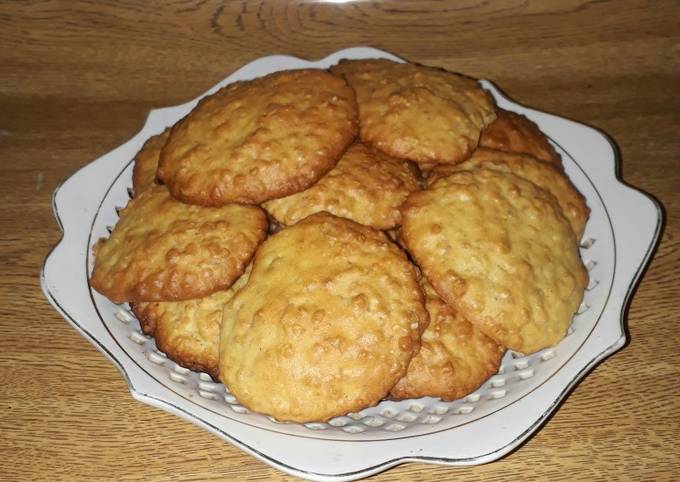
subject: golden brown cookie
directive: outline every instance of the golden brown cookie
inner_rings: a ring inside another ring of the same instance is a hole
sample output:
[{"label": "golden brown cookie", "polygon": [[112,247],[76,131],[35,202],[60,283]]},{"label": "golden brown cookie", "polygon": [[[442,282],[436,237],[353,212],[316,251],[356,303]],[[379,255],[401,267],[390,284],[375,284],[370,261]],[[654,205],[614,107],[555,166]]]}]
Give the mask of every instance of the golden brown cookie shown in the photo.
[{"label": "golden brown cookie", "polygon": [[393,229],[389,229],[384,231],[387,236],[393,241],[398,244],[399,242],[399,231],[398,227]]},{"label": "golden brown cookie", "polygon": [[174,302],[142,302],[130,304],[132,311],[139,320],[144,333],[154,336],[158,349],[165,353],[169,359],[188,369],[208,373],[217,381],[218,373],[219,335],[224,305],[233,297],[235,293],[247,283],[248,275],[247,270],[229,289],[216,292],[203,298]]},{"label": "golden brown cookie", "polygon": [[160,153],[168,138],[170,130],[168,127],[161,133],[150,137],[144,144],[135,157],[132,178],[133,189],[135,196],[139,195],[142,191],[156,184],[157,184],[156,175]]},{"label": "golden brown cookie", "polygon": [[405,373],[409,362],[418,349],[420,336],[428,320],[415,269],[404,253],[381,232],[327,213],[316,213],[270,237],[257,251],[248,284],[225,306],[220,345],[220,377],[240,403],[252,410],[268,414],[280,420],[304,422],[324,420],[375,405]]},{"label": "golden brown cookie", "polygon": [[477,168],[482,168],[505,172],[510,172],[531,182],[553,194],[557,200],[564,215],[570,223],[578,241],[583,235],[590,211],[585,199],[573,185],[563,171],[552,165],[527,155],[505,152],[484,148],[478,148],[469,159],[458,165],[438,165],[429,173],[427,183],[431,185],[437,180],[459,170],[471,170]]},{"label": "golden brown cookie", "polygon": [[561,157],[550,143],[545,135],[534,122],[522,115],[498,108],[496,119],[482,132],[479,142],[480,146],[508,152],[524,153],[561,168]]},{"label": "golden brown cookie", "polygon": [[287,197],[268,201],[262,205],[274,218],[284,225],[290,225],[311,214],[323,211],[378,229],[390,229],[400,224],[401,216],[398,208],[412,191],[420,189],[416,168],[409,161],[393,158],[362,144],[355,144],[350,147],[332,170],[318,182],[304,191]]},{"label": "golden brown cookie", "polygon": [[440,296],[483,332],[501,344],[519,352],[528,353],[556,344],[564,335],[582,299],[588,277],[580,259],[575,236],[553,195],[514,174],[485,169],[471,171],[460,171],[438,180],[425,191],[413,193],[402,207],[401,235],[410,252]]},{"label": "golden brown cookie", "polygon": [[216,207],[231,202],[253,204],[303,191],[333,168],[344,151],[356,135],[356,106],[353,92],[341,78],[326,71],[307,69],[279,72],[249,81],[236,82],[201,100],[191,113],[174,126],[161,153],[158,175],[176,198],[189,203]]},{"label": "golden brown cookie", "polygon": [[362,141],[392,156],[409,159],[424,165],[439,163],[457,163],[467,158],[477,145],[481,131],[496,118],[493,100],[473,79],[439,69],[408,63],[399,63],[382,59],[344,60],[330,70],[344,76],[355,91],[359,108],[360,136]]},{"label": "golden brown cookie", "polygon": [[120,218],[109,238],[100,240],[95,247],[95,263],[91,278],[92,287],[116,303],[127,301],[176,301],[204,297],[216,291],[227,289],[243,272],[258,245],[266,237],[267,223],[266,216],[262,210],[253,206],[228,205],[218,208],[208,208],[183,204],[173,199],[163,185],[146,189],[120,212]]},{"label": "golden brown cookie", "polygon": [[425,295],[426,307],[430,317],[430,322],[421,339],[421,349],[411,361],[407,373],[390,391],[390,398],[397,399],[419,398],[424,396],[439,397],[445,400],[454,400],[462,397],[478,388],[485,380],[498,371],[504,348],[485,335],[440,298],[428,282],[423,279],[423,290]]}]

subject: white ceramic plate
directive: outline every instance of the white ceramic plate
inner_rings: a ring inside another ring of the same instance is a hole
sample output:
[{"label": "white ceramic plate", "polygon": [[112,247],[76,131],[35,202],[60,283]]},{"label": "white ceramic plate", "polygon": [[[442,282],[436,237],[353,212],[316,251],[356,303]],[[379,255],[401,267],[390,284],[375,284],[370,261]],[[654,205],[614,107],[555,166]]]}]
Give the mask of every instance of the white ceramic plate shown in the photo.
[{"label": "white ceramic plate", "polygon": [[431,398],[395,402],[385,401],[374,407],[324,423],[306,424],[280,423],[244,408],[219,384],[213,383],[208,376],[183,369],[157,351],[153,340],[144,336],[127,305],[115,305],[91,289],[87,278],[92,266],[91,246],[98,238],[108,236],[108,228],[117,222],[117,208],[127,204],[132,170],[131,159],[148,137],[175,123],[195,106],[198,99],[234,81],[253,78],[283,69],[310,67],[325,68],[344,58],[382,57],[400,60],[389,53],[369,48],[354,48],[337,52],[316,63],[286,56],[265,57],[249,63],[191,102],[150,112],[144,128],[129,141],[77,171],[55,191],[52,203],[64,236],[45,261],[41,280],[45,295],[59,313],[121,369],[134,398],[180,416],[208,430],[271,465],[293,475],[316,480],[354,480],[407,461],[457,465],[483,464],[503,456],[536,431],[574,384],[598,362],[623,346],[626,341],[623,319],[628,298],[655,245],[661,223],[661,212],[655,201],[617,180],[616,154],[607,138],[596,130],[565,119],[523,107],[507,99],[490,82],[481,82],[491,91],[501,107],[524,114],[537,123],[549,137],[562,156],[566,172],[586,198],[592,211],[580,251],[590,276],[590,284],[567,337],[558,346],[527,356],[507,352],[499,372],[467,398],[449,403]]}]

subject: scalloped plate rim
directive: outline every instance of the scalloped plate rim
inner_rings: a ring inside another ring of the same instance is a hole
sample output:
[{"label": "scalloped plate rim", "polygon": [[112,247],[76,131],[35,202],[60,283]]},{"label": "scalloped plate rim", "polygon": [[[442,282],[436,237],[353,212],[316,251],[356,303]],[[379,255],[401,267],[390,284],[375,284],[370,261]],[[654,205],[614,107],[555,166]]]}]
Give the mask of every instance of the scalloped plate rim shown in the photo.
[{"label": "scalloped plate rim", "polygon": [[[223,85],[235,73],[258,62],[283,61],[306,62],[315,64],[333,61],[345,56],[353,58],[380,57],[399,59],[392,54],[368,47],[354,47],[335,52],[317,61],[302,59],[287,55],[273,55],[256,59],[246,64],[196,98],[180,105],[160,108],[150,111],[141,130],[126,142],[80,168],[56,187],[52,199],[52,206],[62,237],[49,252],[43,263],[40,275],[41,287],[50,304],[83,336],[105,355],[122,374],[133,397],[137,400],[177,415],[208,430],[268,464],[295,476],[317,480],[352,480],[374,474],[405,462],[420,462],[450,465],[474,465],[496,460],[511,451],[538,430],[572,389],[593,367],[625,345],[627,340],[625,328],[625,313],[633,291],[653,253],[658,241],[663,222],[663,213],[659,204],[653,197],[630,186],[619,177],[620,159],[612,141],[606,134],[592,127],[551,114],[530,108],[511,100],[491,82],[486,81],[503,100],[526,111],[548,116],[586,128],[608,146],[613,159],[612,179],[619,189],[625,189],[628,196],[639,196],[637,202],[649,202],[656,212],[656,226],[650,236],[647,248],[632,276],[627,282],[627,288],[619,310],[620,336],[611,344],[582,365],[578,371],[535,420],[531,421],[524,431],[509,442],[501,445],[486,453],[473,457],[460,458],[402,454],[356,470],[345,472],[322,473],[288,465],[283,461],[272,457],[212,424],[207,420],[166,400],[156,398],[137,387],[133,378],[128,373],[124,364],[106,346],[106,342],[101,340],[75,319],[59,304],[59,297],[52,292],[48,284],[46,268],[50,258],[58,255],[67,234],[68,226],[64,225],[60,211],[58,200],[59,193],[71,187],[71,183],[86,169],[119,149],[135,143],[144,134],[156,117],[161,116],[164,110],[188,109],[199,99]],[[355,442],[318,441],[327,444],[350,444]],[[261,429],[251,427],[245,430],[256,432]],[[381,444],[385,441],[376,441],[363,443]],[[573,364],[571,359],[566,365]]]}]

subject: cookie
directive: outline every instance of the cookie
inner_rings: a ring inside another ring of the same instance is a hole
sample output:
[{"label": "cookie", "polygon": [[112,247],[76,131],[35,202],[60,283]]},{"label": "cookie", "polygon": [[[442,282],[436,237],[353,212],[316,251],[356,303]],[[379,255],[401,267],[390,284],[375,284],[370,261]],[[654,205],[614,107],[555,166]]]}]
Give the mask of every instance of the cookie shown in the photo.
[{"label": "cookie", "polygon": [[187,116],[174,126],[160,157],[158,176],[168,187],[174,197],[188,203],[210,206],[219,206],[229,203],[257,204],[273,198],[283,197],[304,190],[333,168],[357,133],[356,106],[353,92],[342,78],[323,70],[308,69],[279,72],[253,80],[234,83],[203,99]]},{"label": "cookie", "polygon": [[394,242],[398,244],[399,242],[399,231],[398,227],[393,229],[389,229],[384,231],[387,236]]},{"label": "cookie", "polygon": [[229,289],[216,292],[203,298],[174,302],[139,302],[130,304],[132,311],[139,320],[144,333],[154,336],[158,348],[170,359],[182,366],[191,370],[207,373],[217,381],[218,374],[219,335],[224,305],[233,297],[235,293],[247,283],[248,275],[247,270]]},{"label": "cookie", "polygon": [[545,135],[536,124],[523,115],[501,109],[497,109],[496,118],[482,133],[479,142],[480,146],[508,152],[524,153],[559,167],[561,166],[561,157],[550,143]]},{"label": "cookie", "polygon": [[360,137],[362,141],[392,156],[412,160],[421,165],[430,165],[438,163],[457,163],[467,158],[477,145],[481,131],[495,119],[495,108],[491,97],[473,79],[439,69],[408,63],[399,63],[382,59],[365,60],[343,60],[330,70],[342,75],[355,90],[359,109]]},{"label": "cookie", "polygon": [[252,206],[228,205],[218,208],[208,208],[183,204],[173,199],[164,186],[155,186],[144,191],[119,212],[120,218],[109,238],[100,240],[95,246],[95,263],[90,282],[94,288],[112,301],[118,303],[128,301],[176,301],[204,297],[216,291],[227,289],[243,272],[258,245],[265,239],[267,227],[267,217],[261,209]]},{"label": "cookie", "polygon": [[420,352],[411,360],[407,373],[390,391],[390,398],[395,399],[421,398],[425,396],[438,397],[444,400],[453,400],[463,397],[478,388],[485,380],[498,371],[504,351],[503,347],[485,335],[439,297],[429,283],[423,281],[423,287],[430,323],[422,335]]},{"label": "cookie", "polygon": [[564,335],[582,299],[587,280],[586,272],[580,259],[575,236],[554,197],[534,184],[510,173],[484,169],[460,171],[438,180],[425,191],[413,193],[402,207],[402,225],[400,233],[408,249],[440,296],[483,332],[500,344],[522,353],[529,353],[557,343]]},{"label": "cookie", "polygon": [[429,173],[427,183],[431,185],[437,180],[459,170],[469,170],[477,168],[482,168],[505,172],[510,172],[529,181],[550,192],[557,200],[564,215],[570,223],[578,241],[582,238],[590,212],[585,199],[573,185],[563,171],[552,165],[527,155],[504,152],[485,148],[478,148],[469,159],[456,166],[442,165],[437,166]]},{"label": "cookie", "polygon": [[409,362],[418,349],[420,336],[428,320],[415,269],[404,253],[381,232],[327,213],[316,213],[270,237],[257,251],[248,283],[225,307],[220,344],[220,378],[240,403],[252,410],[271,415],[281,421],[322,421],[376,404],[405,373]]},{"label": "cookie", "polygon": [[156,175],[160,153],[168,138],[170,130],[169,128],[161,133],[150,137],[144,144],[135,157],[132,178],[133,190],[135,197],[149,187],[157,184]]},{"label": "cookie", "polygon": [[393,158],[362,144],[355,144],[350,147],[332,170],[318,182],[304,191],[287,197],[268,201],[262,205],[276,220],[285,225],[290,225],[311,214],[323,211],[378,229],[390,229],[400,224],[401,216],[398,208],[413,191],[420,189],[416,168],[407,161]]}]

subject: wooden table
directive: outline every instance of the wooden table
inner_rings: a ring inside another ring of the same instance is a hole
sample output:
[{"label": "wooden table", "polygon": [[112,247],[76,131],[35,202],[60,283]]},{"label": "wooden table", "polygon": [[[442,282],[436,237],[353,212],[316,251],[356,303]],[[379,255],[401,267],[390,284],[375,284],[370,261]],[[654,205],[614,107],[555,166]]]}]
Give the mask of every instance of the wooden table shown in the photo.
[{"label": "wooden table", "polygon": [[495,80],[514,100],[593,125],[612,135],[621,150],[623,179],[655,196],[665,206],[666,222],[660,246],[631,303],[627,323],[631,339],[627,347],[594,369],[535,436],[501,461],[465,469],[409,463],[377,476],[375,480],[668,479],[680,477],[680,39],[677,32],[680,5],[676,2],[601,2],[572,0],[561,2],[351,2],[347,3],[215,2],[175,0],[166,4],[79,2],[4,2],[0,7],[0,228],[0,307],[0,480],[178,479],[273,479],[286,477],[206,432],[169,414],[133,401],[119,372],[52,309],[40,291],[38,276],[42,260],[61,235],[50,210],[50,197],[57,184],[78,168],[126,140],[139,130],[149,109],[185,102],[251,59],[279,52],[315,59],[347,46],[372,45],[417,61]]}]

